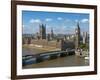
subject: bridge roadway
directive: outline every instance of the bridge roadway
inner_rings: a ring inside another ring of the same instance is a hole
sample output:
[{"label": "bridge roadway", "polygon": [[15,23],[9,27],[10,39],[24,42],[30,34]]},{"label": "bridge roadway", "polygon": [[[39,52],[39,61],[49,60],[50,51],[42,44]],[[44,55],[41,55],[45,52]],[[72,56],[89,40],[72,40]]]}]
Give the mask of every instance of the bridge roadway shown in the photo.
[{"label": "bridge roadway", "polygon": [[74,55],[75,53],[75,49],[70,49],[72,50],[62,51],[53,51],[42,53],[31,55],[26,55],[22,57],[22,60],[23,66],[31,64],[34,64],[42,62],[46,60],[48,60],[55,59],[59,57],[63,57],[71,55]]}]

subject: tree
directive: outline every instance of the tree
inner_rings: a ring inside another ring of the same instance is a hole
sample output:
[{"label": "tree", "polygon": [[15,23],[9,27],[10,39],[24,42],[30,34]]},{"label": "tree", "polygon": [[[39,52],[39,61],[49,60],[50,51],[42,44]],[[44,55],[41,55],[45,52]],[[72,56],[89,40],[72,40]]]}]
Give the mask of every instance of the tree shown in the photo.
[{"label": "tree", "polygon": [[80,46],[81,49],[88,50],[89,49],[89,45],[87,44],[85,44],[81,43]]}]

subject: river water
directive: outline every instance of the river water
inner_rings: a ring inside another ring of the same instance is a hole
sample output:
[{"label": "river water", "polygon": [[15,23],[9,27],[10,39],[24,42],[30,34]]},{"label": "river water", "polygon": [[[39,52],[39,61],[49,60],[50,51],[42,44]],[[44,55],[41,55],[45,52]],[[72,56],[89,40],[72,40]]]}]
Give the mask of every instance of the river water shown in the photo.
[{"label": "river water", "polygon": [[[48,60],[38,63],[24,66],[22,67],[26,69],[27,68],[43,68],[56,67],[67,67],[71,66],[69,67],[74,66],[88,66],[89,65],[88,61],[81,57],[80,57],[73,55],[69,55],[71,56],[60,57],[52,60]],[[36,54],[39,52],[35,49],[27,49],[23,48],[22,53],[23,56],[29,54],[27,55]]]}]

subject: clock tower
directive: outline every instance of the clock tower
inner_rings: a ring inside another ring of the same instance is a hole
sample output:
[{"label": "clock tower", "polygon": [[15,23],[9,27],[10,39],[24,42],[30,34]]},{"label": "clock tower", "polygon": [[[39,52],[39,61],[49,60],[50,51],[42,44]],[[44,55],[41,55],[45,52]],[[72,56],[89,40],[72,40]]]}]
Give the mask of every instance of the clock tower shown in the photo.
[{"label": "clock tower", "polygon": [[75,49],[79,48],[80,42],[80,30],[79,23],[77,23],[77,28],[75,30]]}]

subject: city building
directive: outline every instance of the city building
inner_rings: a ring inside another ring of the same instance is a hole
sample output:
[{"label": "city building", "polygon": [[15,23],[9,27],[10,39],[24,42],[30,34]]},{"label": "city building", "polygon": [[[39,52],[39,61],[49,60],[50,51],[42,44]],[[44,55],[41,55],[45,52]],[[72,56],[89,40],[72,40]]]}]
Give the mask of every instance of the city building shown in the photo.
[{"label": "city building", "polygon": [[46,39],[46,25],[42,24],[38,26],[40,27],[40,32],[39,35],[40,33],[40,39]]},{"label": "city building", "polygon": [[77,28],[75,30],[75,49],[79,48],[80,44],[80,30],[79,23],[77,23]]},{"label": "city building", "polygon": [[88,36],[87,38],[87,32],[83,32],[83,44],[86,44],[88,39],[87,40]]},{"label": "city building", "polygon": [[51,40],[55,39],[54,38],[54,33],[52,28],[51,30]]}]

